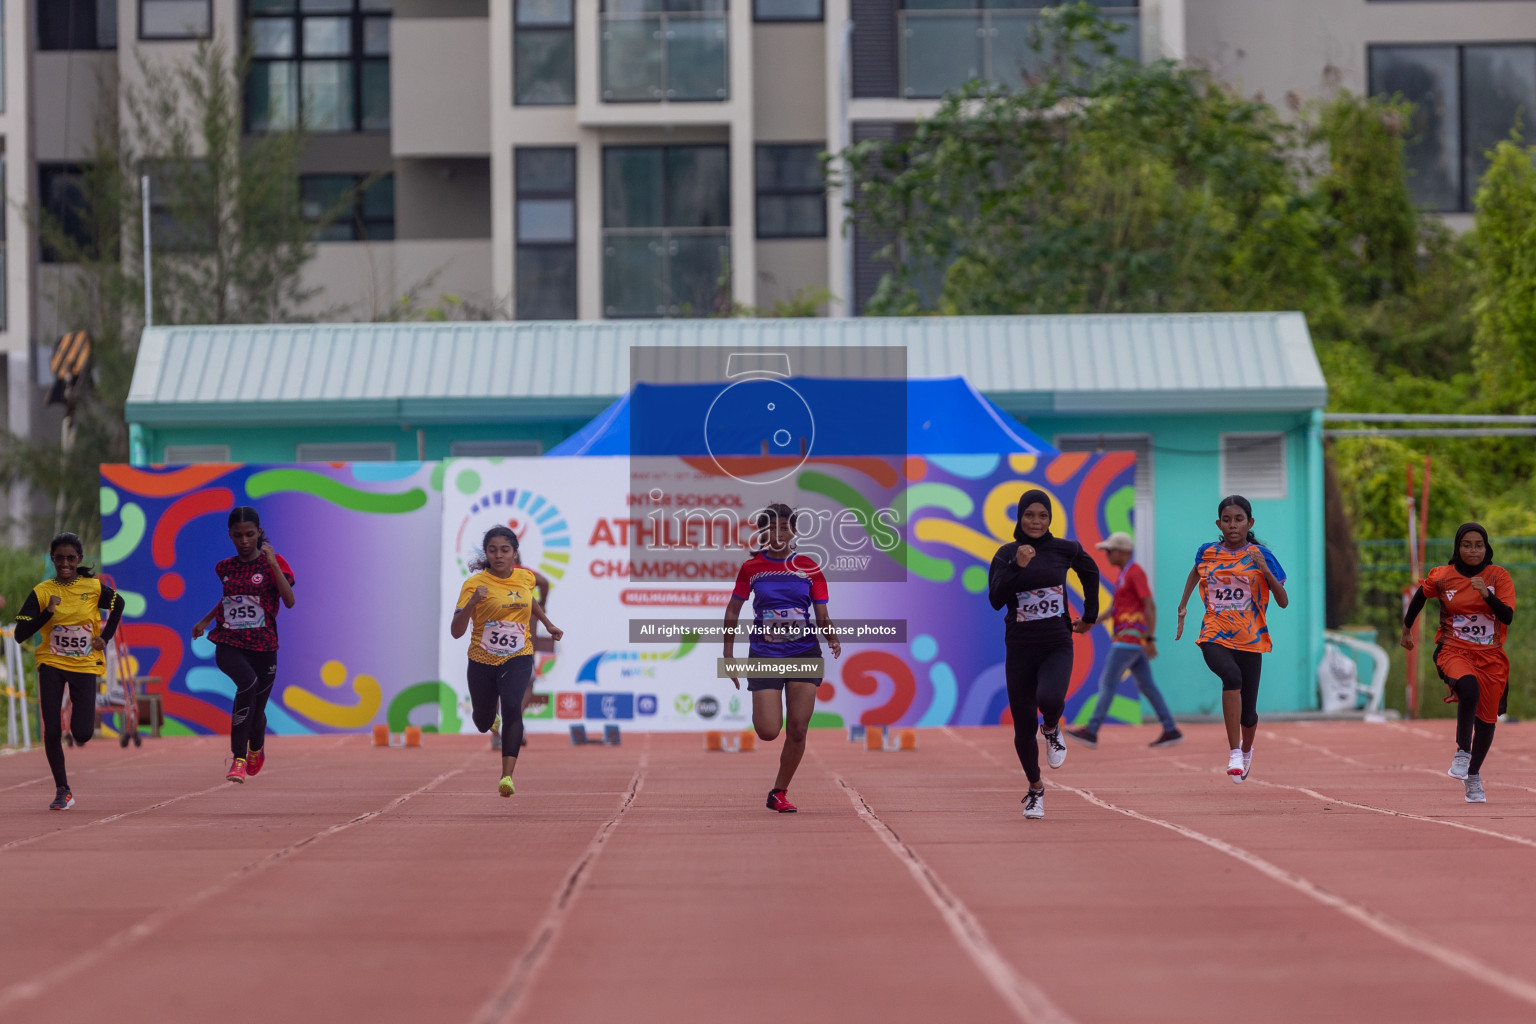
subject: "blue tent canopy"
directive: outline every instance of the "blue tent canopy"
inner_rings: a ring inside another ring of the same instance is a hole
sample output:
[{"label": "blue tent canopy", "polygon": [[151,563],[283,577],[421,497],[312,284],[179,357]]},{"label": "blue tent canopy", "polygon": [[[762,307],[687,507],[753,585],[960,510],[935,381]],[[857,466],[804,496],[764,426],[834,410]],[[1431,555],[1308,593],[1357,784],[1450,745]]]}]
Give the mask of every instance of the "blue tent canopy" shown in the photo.
[{"label": "blue tent canopy", "polygon": [[[784,454],[805,450],[823,456],[1029,453],[1054,454],[1057,450],[985,398],[962,376],[946,378],[894,380],[755,377],[730,383],[640,384],[547,454],[565,456],[643,455],[739,455]],[[905,414],[905,447],[895,451],[896,437],[903,405]]]}]

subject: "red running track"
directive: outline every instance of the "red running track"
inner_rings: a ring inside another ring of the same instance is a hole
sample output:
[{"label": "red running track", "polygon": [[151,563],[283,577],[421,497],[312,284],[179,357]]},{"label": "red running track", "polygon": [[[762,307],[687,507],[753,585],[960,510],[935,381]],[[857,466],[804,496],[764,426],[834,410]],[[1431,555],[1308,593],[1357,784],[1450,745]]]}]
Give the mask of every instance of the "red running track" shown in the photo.
[{"label": "red running track", "polygon": [[774,1022],[785,1020],[1070,1022],[1533,1021],[1536,1013],[1536,731],[1502,726],[1485,771],[1490,803],[1467,806],[1448,777],[1451,724],[1262,724],[1252,780],[1230,784],[1219,729],[1194,726],[1182,747],[1149,752],[1150,729],[1108,729],[1097,751],[1073,745],[1063,770],[1048,773],[1047,819],[1024,822],[1010,734],[996,729],[923,731],[917,753],[869,753],[833,732],[816,732],[792,793],[801,813],[777,816],[762,807],[776,764],[775,744],[748,754],[705,754],[699,736],[627,736],[622,748],[575,749],[556,736],[534,736],[510,801],[494,795],[498,763],[482,737],[428,737],[422,750],[372,749],[365,737],[273,738],[265,773],[242,787],[221,782],[223,738],[150,740],[138,753],[99,743],[68,752],[78,808],[48,813],[51,785],[40,753],[0,757],[0,1021],[437,1022]]}]

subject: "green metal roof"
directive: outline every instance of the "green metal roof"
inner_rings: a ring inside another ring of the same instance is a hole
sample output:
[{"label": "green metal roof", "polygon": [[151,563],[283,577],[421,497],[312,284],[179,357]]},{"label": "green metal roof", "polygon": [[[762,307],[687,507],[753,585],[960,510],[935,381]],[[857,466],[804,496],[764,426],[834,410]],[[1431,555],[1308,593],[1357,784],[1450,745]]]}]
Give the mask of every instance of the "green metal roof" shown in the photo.
[{"label": "green metal roof", "polygon": [[577,418],[594,414],[629,388],[630,348],[637,346],[701,346],[752,349],[784,347],[899,346],[906,348],[908,375],[918,377],[963,376],[1009,409],[1061,413],[1133,413],[1199,411],[1304,411],[1326,406],[1326,384],[1300,313],[1093,316],[751,319],[410,324],[320,324],[151,328],[142,338],[127,405],[127,420],[146,425],[240,422],[482,422]]}]

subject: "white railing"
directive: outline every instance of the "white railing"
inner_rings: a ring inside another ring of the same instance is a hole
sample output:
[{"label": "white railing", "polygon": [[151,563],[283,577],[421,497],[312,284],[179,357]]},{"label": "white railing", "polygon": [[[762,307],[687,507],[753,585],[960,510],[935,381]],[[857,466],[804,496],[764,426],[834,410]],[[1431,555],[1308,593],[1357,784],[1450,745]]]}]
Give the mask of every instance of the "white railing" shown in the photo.
[{"label": "white railing", "polygon": [[1362,680],[1357,681],[1357,698],[1363,694],[1367,699],[1365,711],[1374,713],[1382,710],[1386,681],[1390,666],[1390,657],[1387,651],[1377,644],[1360,639],[1347,633],[1326,629],[1323,636],[1327,642],[1349,651],[1365,655],[1371,659],[1373,666],[1369,682]]},{"label": "white railing", "polygon": [[4,647],[4,689],[8,702],[7,747],[30,750],[32,745],[25,676],[20,645],[15,642],[13,628],[8,626],[3,628],[3,637],[0,642]]}]

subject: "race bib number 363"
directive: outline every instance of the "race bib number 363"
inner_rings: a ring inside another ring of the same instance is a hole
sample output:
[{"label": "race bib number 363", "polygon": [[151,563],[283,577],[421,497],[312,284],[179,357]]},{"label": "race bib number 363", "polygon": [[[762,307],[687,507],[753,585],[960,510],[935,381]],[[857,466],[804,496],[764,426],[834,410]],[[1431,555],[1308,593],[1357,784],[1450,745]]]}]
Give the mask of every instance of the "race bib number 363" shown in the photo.
[{"label": "race bib number 363", "polygon": [[1207,602],[1208,608],[1213,611],[1241,611],[1249,608],[1250,598],[1250,589],[1248,581],[1240,576],[1230,576],[1211,574],[1208,581]]},{"label": "race bib number 363", "polygon": [[516,654],[522,650],[526,633],[526,625],[511,621],[493,621],[485,623],[481,635],[481,646],[488,653],[497,657],[504,657]]},{"label": "race bib number 363", "polygon": [[50,633],[50,652],[56,656],[76,658],[87,658],[92,656],[92,628],[88,625],[62,625],[54,626]]},{"label": "race bib number 363", "polygon": [[1489,616],[1478,614],[1455,615],[1451,623],[1456,637],[1465,642],[1481,645],[1492,645],[1496,638],[1494,620]]},{"label": "race bib number 363", "polygon": [[251,595],[228,595],[222,599],[222,619],[225,628],[235,630],[257,629],[265,626],[265,611],[258,598]]},{"label": "race bib number 363", "polygon": [[1043,620],[1062,616],[1066,610],[1064,587],[1059,585],[1018,593],[1017,598],[1017,606],[1016,621],[1023,622]]}]

